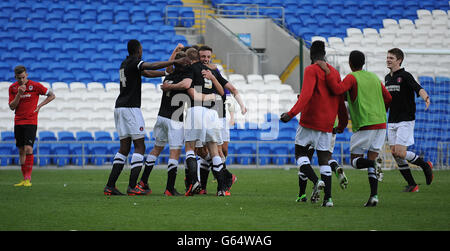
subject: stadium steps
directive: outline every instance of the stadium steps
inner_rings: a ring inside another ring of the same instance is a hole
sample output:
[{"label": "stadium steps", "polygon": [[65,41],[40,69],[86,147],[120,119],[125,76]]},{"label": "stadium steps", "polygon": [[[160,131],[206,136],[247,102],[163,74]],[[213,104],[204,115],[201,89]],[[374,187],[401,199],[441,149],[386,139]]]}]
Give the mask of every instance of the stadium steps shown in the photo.
[{"label": "stadium steps", "polygon": [[[192,27],[199,30],[200,34],[204,34],[205,30],[205,23],[206,23],[205,19],[206,17],[207,19],[209,14],[213,14],[215,13],[212,8],[212,6],[207,4],[203,4],[203,0],[182,0],[184,6],[193,7],[194,7],[193,12],[194,10],[195,21],[194,25]],[[203,11],[202,9],[194,8],[196,7],[203,8]]]}]

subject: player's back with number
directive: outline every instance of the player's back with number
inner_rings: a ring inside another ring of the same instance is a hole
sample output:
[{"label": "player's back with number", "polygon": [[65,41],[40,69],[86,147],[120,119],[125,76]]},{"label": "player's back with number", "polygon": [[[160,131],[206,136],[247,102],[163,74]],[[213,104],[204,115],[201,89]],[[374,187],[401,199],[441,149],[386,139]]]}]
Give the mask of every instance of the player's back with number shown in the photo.
[{"label": "player's back with number", "polygon": [[142,86],[141,72],[139,68],[143,62],[140,58],[133,56],[128,56],[121,64],[119,72],[120,80],[120,93],[116,101],[115,107],[141,107],[141,84]]}]

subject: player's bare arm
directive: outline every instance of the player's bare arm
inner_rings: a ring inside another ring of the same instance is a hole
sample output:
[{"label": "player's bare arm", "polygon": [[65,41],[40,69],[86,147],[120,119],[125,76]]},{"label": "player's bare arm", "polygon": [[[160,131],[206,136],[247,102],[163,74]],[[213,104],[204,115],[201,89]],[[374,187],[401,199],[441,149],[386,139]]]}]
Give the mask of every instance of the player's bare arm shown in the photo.
[{"label": "player's bare arm", "polygon": [[430,98],[426,91],[424,90],[426,89],[421,89],[419,92],[420,97],[425,101],[426,106],[425,110],[427,110],[430,104]]},{"label": "player's bare arm", "polygon": [[176,60],[166,61],[165,61],[149,63],[147,62],[142,63],[142,70],[156,70],[168,67],[169,66],[177,63],[183,65],[187,65],[191,63],[191,61],[188,57],[184,57]]},{"label": "player's bare arm", "polygon": [[181,81],[175,84],[169,84],[166,80],[161,86],[161,90],[165,91],[176,90],[185,90],[190,88],[192,81],[192,79],[188,78],[186,78]]},{"label": "player's bare arm", "polygon": [[187,91],[188,95],[190,95],[193,99],[195,101],[211,101],[215,100],[216,96],[216,94],[205,94],[197,92],[194,88],[189,88]]},{"label": "player's bare arm", "polygon": [[164,71],[152,70],[145,70],[141,72],[142,76],[149,78],[162,77],[166,76]]},{"label": "player's bare arm", "polygon": [[321,60],[317,60],[315,63],[320,66],[323,71],[327,74],[331,73],[330,72],[330,71],[325,61]]},{"label": "player's bare arm", "polygon": [[38,105],[37,106],[35,111],[34,112],[38,113],[40,109],[45,105],[49,103],[55,99],[56,98],[55,94],[51,91],[49,90],[46,96],[47,96],[45,100],[44,100]]},{"label": "player's bare arm", "polygon": [[[174,60],[177,53],[181,51],[184,47],[184,45],[180,43],[179,43],[175,49],[173,51],[169,59],[169,61],[172,60]],[[173,65],[171,65],[165,68],[167,69],[165,71],[168,73],[172,73],[174,70]]]},{"label": "player's bare arm", "polygon": [[247,109],[237,89],[229,82],[228,82],[224,87],[229,90],[236,100],[240,107],[242,115],[245,115],[247,111]]},{"label": "player's bare arm", "polygon": [[20,101],[21,96],[25,93],[26,87],[25,85],[20,85],[18,89],[18,92],[15,97],[9,104],[9,106],[11,110],[15,110],[17,107]]}]

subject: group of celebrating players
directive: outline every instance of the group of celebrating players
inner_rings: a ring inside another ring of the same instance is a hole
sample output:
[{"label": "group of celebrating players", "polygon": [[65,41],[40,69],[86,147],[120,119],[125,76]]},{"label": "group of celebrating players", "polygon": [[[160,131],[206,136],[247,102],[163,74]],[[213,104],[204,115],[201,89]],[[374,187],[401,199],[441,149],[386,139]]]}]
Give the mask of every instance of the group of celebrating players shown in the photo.
[{"label": "group of celebrating players", "polygon": [[[148,183],[148,179],[158,157],[166,145],[169,144],[170,152],[168,163],[167,185],[164,194],[168,196],[180,195],[175,186],[178,163],[182,147],[185,146],[186,159],[185,164],[185,195],[205,194],[208,175],[211,169],[217,181],[217,196],[229,196],[232,184],[238,179],[226,167],[225,162],[229,137],[229,128],[226,116],[226,89],[231,94],[240,106],[242,114],[246,114],[246,108],[237,90],[232,84],[222,77],[216,67],[210,64],[212,52],[211,48],[207,46],[195,47],[185,47],[180,44],[175,48],[170,60],[166,62],[148,63],[142,61],[142,47],[138,40],[129,40],[128,45],[129,56],[122,63],[120,69],[120,93],[117,99],[114,113],[116,127],[120,140],[120,148],[113,161],[113,167],[104,191],[105,195],[122,195],[115,185],[128,156],[132,141],[135,147],[130,163],[131,170],[127,195],[143,195],[151,193],[151,189]],[[141,94],[141,76],[150,77],[158,77],[165,76],[161,89],[163,93],[156,123],[153,129],[155,140],[155,145],[144,161],[145,144],[144,139],[146,133],[144,128],[145,124],[140,108]],[[140,181],[137,181],[143,165],[144,169]],[[163,72],[156,69],[167,68]]]},{"label": "group of celebrating players", "polygon": [[[116,182],[122,171],[133,144],[134,148],[129,165],[131,169],[127,191],[127,195],[146,195],[152,193],[148,180],[157,159],[167,143],[170,149],[166,190],[164,194],[168,196],[182,195],[174,188],[181,150],[185,146],[185,195],[206,194],[207,179],[211,170],[217,182],[217,196],[229,196],[231,187],[238,179],[225,166],[230,137],[227,111],[235,111],[229,100],[235,99],[243,115],[247,109],[237,89],[230,82],[223,78],[215,65],[211,64],[212,49],[208,46],[183,47],[180,43],[174,50],[169,61],[150,63],[142,61],[142,46],[138,40],[130,40],[127,46],[129,54],[120,67],[120,92],[116,100],[114,112],[115,125],[120,139],[120,148],[114,157],[112,169],[104,190],[104,195],[124,195],[116,188]],[[314,183],[310,200],[314,203],[318,201],[320,191],[325,190],[322,206],[333,207],[331,188],[331,174],[336,172],[341,188],[347,188],[348,180],[343,169],[332,157],[336,133],[342,133],[348,122],[350,113],[353,134],[350,141],[351,165],[357,169],[367,169],[370,189],[369,199],[363,206],[372,207],[378,204],[378,182],[383,179],[380,154],[387,136],[391,151],[402,175],[408,184],[404,192],[418,192],[419,188],[412,175],[408,161],[423,168],[427,186],[433,182],[432,164],[406,148],[414,143],[415,95],[420,96],[426,103],[426,110],[430,104],[430,96],[401,65],[405,56],[399,48],[388,50],[386,62],[390,72],[386,76],[384,85],[374,73],[363,70],[366,55],[356,50],[349,54],[349,64],[352,71],[341,81],[339,72],[325,61],[325,44],[321,41],[313,41],[310,50],[311,65],[305,68],[302,89],[297,102],[290,111],[281,114],[280,121],[287,122],[301,112],[295,140],[295,157],[298,168],[299,192],[297,202],[307,202],[306,187],[308,179]],[[16,66],[15,71],[16,82],[9,87],[9,106],[16,113],[14,131],[24,180],[14,186],[31,186],[31,174],[33,163],[33,144],[36,136],[37,116],[40,108],[53,100],[56,94],[39,83],[29,80],[24,66]],[[165,77],[161,89],[163,93],[156,123],[153,129],[156,144],[144,160],[145,148],[145,124],[141,110],[141,95],[142,77]],[[317,153],[320,172],[320,180],[310,165],[313,152]],[[46,99],[38,105],[39,95],[47,95]],[[389,108],[389,120],[386,113]],[[138,182],[143,166],[144,170]]]}]

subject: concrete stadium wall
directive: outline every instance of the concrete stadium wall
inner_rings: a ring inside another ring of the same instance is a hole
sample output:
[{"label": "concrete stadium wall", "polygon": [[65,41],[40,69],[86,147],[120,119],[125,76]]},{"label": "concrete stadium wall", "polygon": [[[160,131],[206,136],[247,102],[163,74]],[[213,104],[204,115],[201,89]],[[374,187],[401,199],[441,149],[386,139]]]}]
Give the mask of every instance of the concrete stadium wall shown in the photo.
[{"label": "concrete stadium wall", "polygon": [[[270,19],[244,19],[224,18],[208,19],[206,25],[206,31],[204,39],[205,43],[213,47],[215,55],[237,73],[245,75],[250,74],[275,74],[280,76],[294,57],[300,54],[299,49],[299,41],[292,37],[284,30],[277,25]],[[300,91],[300,65],[297,65],[286,80],[285,83],[291,85],[296,93]],[[241,33],[249,33],[251,38],[251,48],[258,49],[264,53],[254,53],[240,41],[236,36]],[[309,55],[309,51],[305,46],[303,49],[303,62],[305,67],[310,64]]]}]

